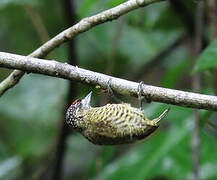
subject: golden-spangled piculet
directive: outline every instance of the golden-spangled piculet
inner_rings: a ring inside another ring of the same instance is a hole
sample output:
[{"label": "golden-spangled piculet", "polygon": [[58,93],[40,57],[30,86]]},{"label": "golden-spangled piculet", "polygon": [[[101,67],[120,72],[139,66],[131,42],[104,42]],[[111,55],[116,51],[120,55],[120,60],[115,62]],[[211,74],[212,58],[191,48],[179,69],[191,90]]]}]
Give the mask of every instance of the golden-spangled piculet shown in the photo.
[{"label": "golden-spangled piculet", "polygon": [[155,131],[159,127],[158,122],[169,112],[169,108],[164,111],[158,118],[151,120],[147,119],[144,114],[142,110],[132,107],[128,104],[108,104],[104,106],[100,107],[91,107],[90,103],[92,92],[91,92],[83,99],[78,99],[72,103],[72,104],[68,109],[66,115],[66,122],[74,129],[78,131],[85,137],[90,141],[95,144],[102,145],[115,145],[133,143],[139,140],[144,139]]}]

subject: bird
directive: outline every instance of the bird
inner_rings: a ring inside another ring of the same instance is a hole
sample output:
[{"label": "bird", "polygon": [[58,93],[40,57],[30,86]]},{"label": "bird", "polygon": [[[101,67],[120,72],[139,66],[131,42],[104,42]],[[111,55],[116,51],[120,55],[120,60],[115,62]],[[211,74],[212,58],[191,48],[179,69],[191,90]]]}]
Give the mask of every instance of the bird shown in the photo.
[{"label": "bird", "polygon": [[146,138],[154,132],[159,126],[158,124],[160,120],[164,118],[171,108],[168,108],[158,117],[152,120],[150,120],[146,117],[141,109],[133,107],[129,104],[125,103],[115,104],[107,104],[103,106],[97,107],[91,107],[90,103],[92,94],[92,91],[84,98],[75,100],[66,111],[66,123],[73,129],[79,132],[92,143],[98,145],[110,145],[131,144],[142,140]]}]

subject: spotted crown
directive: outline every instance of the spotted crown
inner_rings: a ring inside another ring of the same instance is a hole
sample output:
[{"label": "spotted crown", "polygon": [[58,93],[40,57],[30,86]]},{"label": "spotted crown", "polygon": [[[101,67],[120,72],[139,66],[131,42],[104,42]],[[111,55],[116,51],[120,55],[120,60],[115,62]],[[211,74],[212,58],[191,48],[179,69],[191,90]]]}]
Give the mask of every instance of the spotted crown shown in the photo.
[{"label": "spotted crown", "polygon": [[66,120],[67,124],[71,126],[71,127],[76,129],[77,127],[78,129],[78,121],[80,121],[80,118],[76,115],[78,110],[81,108],[81,100],[79,99],[75,101],[71,104],[71,106],[67,109],[66,116]]},{"label": "spotted crown", "polygon": [[66,115],[66,120],[67,124],[69,124],[72,128],[77,129],[78,129],[85,125],[84,124],[83,118],[90,107],[90,103],[92,92],[91,92],[83,99],[79,99],[75,100],[67,110]]}]

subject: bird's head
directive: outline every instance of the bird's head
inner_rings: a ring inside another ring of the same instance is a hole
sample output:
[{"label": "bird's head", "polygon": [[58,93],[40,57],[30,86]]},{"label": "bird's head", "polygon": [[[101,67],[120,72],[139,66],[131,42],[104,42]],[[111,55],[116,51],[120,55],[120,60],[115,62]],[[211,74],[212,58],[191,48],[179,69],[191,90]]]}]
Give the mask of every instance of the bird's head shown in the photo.
[{"label": "bird's head", "polygon": [[79,128],[79,123],[80,125],[83,121],[83,118],[84,116],[91,106],[90,107],[90,103],[92,92],[90,92],[85,98],[81,99],[79,99],[75,100],[67,110],[66,115],[66,120],[67,124],[68,124],[73,128]]}]

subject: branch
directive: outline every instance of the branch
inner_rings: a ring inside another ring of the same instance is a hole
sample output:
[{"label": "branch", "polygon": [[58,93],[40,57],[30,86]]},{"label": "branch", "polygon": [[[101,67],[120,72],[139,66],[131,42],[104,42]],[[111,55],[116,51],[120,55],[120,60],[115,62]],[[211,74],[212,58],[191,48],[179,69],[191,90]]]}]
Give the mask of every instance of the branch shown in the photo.
[{"label": "branch", "polygon": [[[33,57],[41,58],[44,57],[50,52],[54,49],[59,46],[63,43],[72,39],[79,34],[89,30],[90,29],[95,26],[106,22],[114,20],[127,13],[131,11],[147,5],[151,4],[155,2],[163,1],[165,0],[128,0],[128,1],[108,10],[104,11],[93,16],[82,19],[82,20],[73,26],[65,30],[44,44],[28,56]],[[4,94],[7,90],[11,88],[17,84],[24,74],[24,72],[17,70],[16,70],[10,74],[0,85],[0,96]]]},{"label": "branch", "polygon": [[[0,53],[0,67],[12,68],[13,69],[19,69],[28,72],[42,74],[66,79],[84,83],[92,85],[98,85],[105,88],[110,79],[111,88],[116,92],[120,94],[132,96],[138,97],[137,96],[138,83],[118,78],[95,72],[94,72],[73,66],[66,63],[61,63],[53,60],[51,61],[17,55],[1,52]],[[217,97],[213,96],[200,94],[165,88],[158,87],[149,85],[143,85],[142,90],[143,90],[142,95],[149,97],[153,101],[193,108],[212,110],[217,111]]]}]

